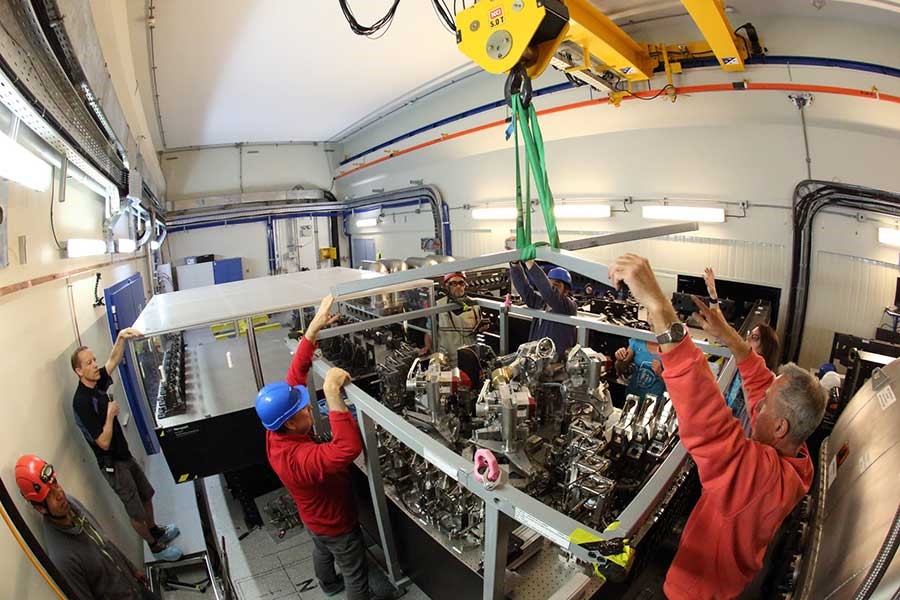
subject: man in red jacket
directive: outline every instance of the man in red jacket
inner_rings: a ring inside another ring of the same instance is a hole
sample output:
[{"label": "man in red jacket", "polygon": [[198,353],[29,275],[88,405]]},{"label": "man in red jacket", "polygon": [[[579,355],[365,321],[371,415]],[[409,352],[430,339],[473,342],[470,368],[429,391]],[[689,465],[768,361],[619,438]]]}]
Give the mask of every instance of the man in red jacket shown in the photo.
[{"label": "man in red jacket", "polygon": [[760,569],[766,548],[782,522],[809,489],[814,470],[804,441],[818,426],[824,412],[825,394],[814,377],[792,363],[782,367],[777,378],[766,368],[765,363],[719,314],[695,299],[705,331],[724,342],[732,351],[747,390],[747,403],[751,413],[752,434],[748,440],[726,405],[703,353],[695,346],[666,296],[662,293],[647,259],[628,253],[609,266],[609,276],[614,285],[626,282],[635,298],[648,309],[662,350],[663,376],[677,414],[681,441],[696,463],[702,487],[701,497],[689,518],[663,589],[670,600],[728,599],[737,597]]},{"label": "man in red jacket", "polygon": [[[307,375],[312,363],[317,333],[338,318],[329,314],[334,299],[327,295],[300,341],[287,375],[287,381],[270,384],[261,389],[256,400],[256,410],[266,429],[266,447],[270,464],[295,501],[300,516],[309,531],[314,543],[314,568],[322,590],[329,597],[345,589],[347,600],[368,600],[372,597],[369,588],[365,549],[357,517],[350,480],[349,466],[363,449],[362,438],[356,422],[341,397],[341,390],[350,380],[349,373],[334,367],[327,373],[323,386],[329,411],[332,441],[318,444],[311,435],[313,421],[309,406],[310,394],[306,387]],[[342,576],[335,572],[335,560],[340,567]]]}]

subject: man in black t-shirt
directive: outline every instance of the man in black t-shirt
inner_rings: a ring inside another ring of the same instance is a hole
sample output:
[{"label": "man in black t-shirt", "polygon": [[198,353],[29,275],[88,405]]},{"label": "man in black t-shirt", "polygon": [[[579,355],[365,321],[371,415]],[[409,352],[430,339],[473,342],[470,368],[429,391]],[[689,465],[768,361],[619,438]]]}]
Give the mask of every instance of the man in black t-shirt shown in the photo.
[{"label": "man in black t-shirt", "polygon": [[181,558],[182,552],[178,547],[168,543],[181,533],[173,523],[162,528],[155,523],[152,500],[155,491],[130,453],[127,442],[118,420],[119,406],[108,391],[113,382],[109,374],[123,358],[126,340],[141,336],[139,331],[127,327],[120,332],[110,355],[104,366],[99,366],[93,352],[86,346],[77,347],[71,358],[71,365],[80,380],[73,399],[73,406],[76,423],[93,451],[102,473],[121,500],[135,530],[148,544],[156,559],[173,561]]}]

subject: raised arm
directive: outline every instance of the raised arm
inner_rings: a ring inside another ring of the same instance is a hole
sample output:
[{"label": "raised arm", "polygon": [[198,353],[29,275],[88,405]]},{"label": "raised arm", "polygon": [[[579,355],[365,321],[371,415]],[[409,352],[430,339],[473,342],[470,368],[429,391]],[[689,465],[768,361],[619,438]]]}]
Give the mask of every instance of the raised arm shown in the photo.
[{"label": "raised arm", "polygon": [[526,275],[521,262],[511,262],[509,272],[512,285],[528,307],[534,309],[542,309],[544,305],[543,297],[533,288]]},{"label": "raised arm", "polygon": [[316,345],[316,339],[320,330],[336,321],[340,315],[331,315],[330,313],[334,300],[333,296],[329,295],[323,299],[315,316],[309,324],[296,350],[286,377],[287,383],[292,386],[299,385],[306,385],[308,372],[312,363],[313,355]]},{"label": "raised arm", "polygon": [[[689,336],[678,342],[661,345],[664,370],[663,376],[678,418],[681,441],[696,463],[702,484],[709,489],[720,488],[732,481],[750,444],[725,402],[703,353],[697,348]],[[647,308],[651,316],[654,332],[660,334],[669,330],[671,324],[677,322],[677,315],[669,300],[662,292],[647,260],[636,255],[626,254],[609,266],[609,280],[616,286],[623,281],[628,285],[636,299]]]},{"label": "raised arm", "polygon": [[104,365],[108,373],[112,373],[115,368],[119,365],[124,355],[124,351],[127,340],[139,337],[143,334],[135,328],[125,328],[119,332],[109,357]]},{"label": "raised arm", "polygon": [[750,345],[724,318],[720,310],[714,310],[708,307],[697,298],[692,297],[699,311],[693,315],[705,332],[727,346],[732,353],[735,359],[742,378],[743,386],[747,394],[746,402],[751,415],[751,422],[755,423],[757,405],[764,396],[766,391],[774,381],[774,374],[766,368],[764,359],[753,351]]},{"label": "raised arm", "polygon": [[528,269],[528,274],[543,299],[551,308],[555,312],[561,314],[577,314],[577,309],[572,300],[563,294],[561,294],[554,289],[542,268],[532,261],[527,263]]}]

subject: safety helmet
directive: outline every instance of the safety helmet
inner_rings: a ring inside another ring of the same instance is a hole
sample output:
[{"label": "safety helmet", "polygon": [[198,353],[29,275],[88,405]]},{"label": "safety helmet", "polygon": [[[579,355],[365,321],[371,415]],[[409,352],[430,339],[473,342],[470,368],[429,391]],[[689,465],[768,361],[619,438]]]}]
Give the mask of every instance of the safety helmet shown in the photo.
[{"label": "safety helmet", "polygon": [[560,267],[553,267],[548,273],[548,279],[560,281],[566,284],[570,289],[572,286],[572,279],[569,271],[564,268]]},{"label": "safety helmet", "polygon": [[308,406],[310,401],[309,393],[306,386],[298,385],[292,387],[285,382],[276,382],[264,386],[258,393],[255,403],[255,409],[265,428],[274,431],[278,430],[284,423],[298,412]]},{"label": "safety helmet", "polygon": [[443,282],[446,286],[452,278],[461,278],[467,282],[467,277],[465,273],[461,271],[459,272],[455,272],[446,274],[443,278]]},{"label": "safety helmet", "polygon": [[57,480],[53,466],[36,455],[23,455],[17,461],[15,467],[15,479],[24,498],[30,501],[39,503],[44,502],[49,493],[52,486]]}]

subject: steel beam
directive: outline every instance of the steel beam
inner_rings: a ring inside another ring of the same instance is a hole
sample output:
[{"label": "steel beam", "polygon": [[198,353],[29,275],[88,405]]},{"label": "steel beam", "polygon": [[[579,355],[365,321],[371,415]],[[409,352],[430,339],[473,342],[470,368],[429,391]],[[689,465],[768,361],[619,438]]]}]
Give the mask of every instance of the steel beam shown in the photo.
[{"label": "steel beam", "polygon": [[736,37],[728,20],[722,0],[681,0],[696,25],[710,46],[720,64],[725,71],[744,71],[744,58],[741,51],[737,45]]},{"label": "steel beam", "polygon": [[396,586],[404,579],[399,564],[397,549],[388,509],[378,452],[375,421],[357,406],[358,420],[364,443],[364,449],[370,493],[372,497],[381,544],[389,577],[392,583]]},{"label": "steel beam", "polygon": [[[358,296],[365,292],[373,292],[387,286],[404,284],[420,279],[437,278],[452,272],[475,270],[519,260],[521,253],[518,249],[487,254],[482,256],[422,267],[405,271],[383,275],[382,277],[336,284],[332,288],[332,295],[341,300],[349,296]],[[563,251],[579,250],[698,230],[697,222],[687,222],[602,235],[560,243],[560,250],[552,250],[547,247],[539,247],[537,254],[539,259],[550,261],[561,256],[573,267],[568,270],[585,275],[605,271],[605,267],[598,268],[598,264],[588,259],[575,256],[563,255]],[[608,277],[603,273],[601,281],[607,281]]]},{"label": "steel beam", "polygon": [[[261,389],[265,384],[259,356],[255,331],[253,321],[253,316],[246,318],[247,330],[247,338],[251,364],[254,377],[258,389]],[[236,330],[236,336],[239,336],[239,330]]]},{"label": "steel beam", "polygon": [[334,327],[330,327],[321,331],[317,336],[317,340],[321,340],[346,335],[357,332],[400,322],[417,319],[431,317],[435,315],[453,310],[456,306],[452,304],[447,305],[433,306],[428,308],[379,317],[375,317],[371,319]]},{"label": "steel beam", "polygon": [[515,526],[515,521],[487,502],[485,506],[484,537],[483,600],[505,600],[505,576],[506,572],[509,537]]}]

